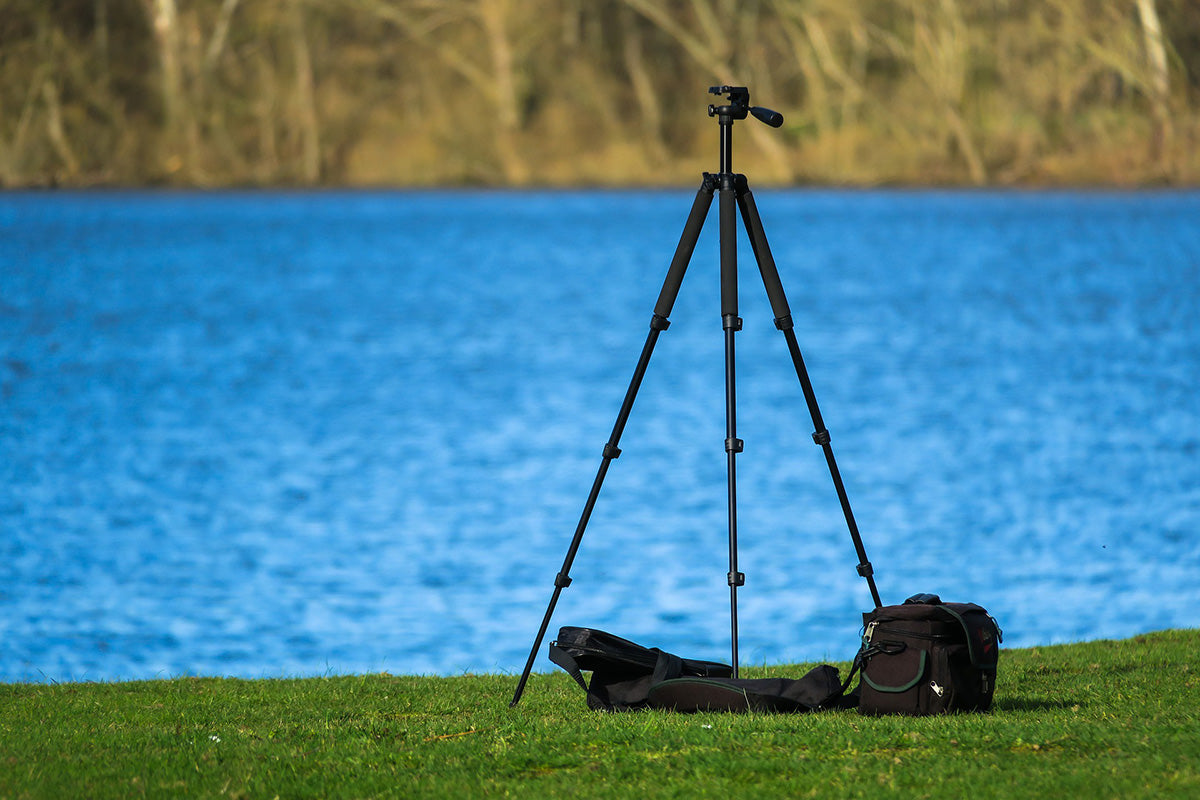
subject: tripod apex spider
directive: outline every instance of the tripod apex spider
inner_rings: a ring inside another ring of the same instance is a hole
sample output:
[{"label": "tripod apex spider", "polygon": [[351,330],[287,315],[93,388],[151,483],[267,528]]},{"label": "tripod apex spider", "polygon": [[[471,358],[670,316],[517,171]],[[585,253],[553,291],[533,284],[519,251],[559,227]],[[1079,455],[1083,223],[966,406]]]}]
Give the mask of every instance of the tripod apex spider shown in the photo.
[{"label": "tripod apex spider", "polygon": [[736,455],[743,451],[743,442],[736,436],[735,333],[743,327],[738,312],[738,295],[735,206],[740,212],[778,328],[783,334],[814,425],[813,441],[822,448],[858,558],[857,572],[866,580],[876,609],[882,605],[854,516],[833,454],[829,433],[824,424],[793,329],[792,316],[747,179],[732,171],[732,131],[734,123],[751,115],[773,128],[783,125],[783,115],[769,109],[750,106],[748,87],[712,86],[708,93],[724,97],[724,104],[709,104],[708,115],[718,119],[720,134],[720,172],[704,175],[651,317],[648,334],[610,436],[603,449],[602,460],[562,566],[555,577],[553,592],[510,705],[518,705],[562,590],[571,584],[569,573],[610,464],[622,453],[618,445],[659,335],[669,327],[669,317],[715,194],[719,197],[721,315],[725,348],[726,435],[724,443],[727,465],[730,617],[732,677],[738,678],[738,639],[737,590],[746,580],[737,567],[737,533]]}]

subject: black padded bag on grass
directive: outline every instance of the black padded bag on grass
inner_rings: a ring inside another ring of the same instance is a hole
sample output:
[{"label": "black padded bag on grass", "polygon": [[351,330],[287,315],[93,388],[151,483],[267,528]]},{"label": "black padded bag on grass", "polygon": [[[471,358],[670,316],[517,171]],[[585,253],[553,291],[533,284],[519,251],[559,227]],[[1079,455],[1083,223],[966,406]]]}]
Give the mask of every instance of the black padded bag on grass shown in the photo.
[{"label": "black padded bag on grass", "polygon": [[943,603],[934,595],[917,595],[900,605],[882,607],[863,615],[864,627],[863,646],[856,660],[862,671],[859,713],[874,715],[887,714],[930,715],[961,711],[983,712],[990,708],[996,680],[1001,630],[985,609],[973,603]]},{"label": "black padded bag on grass", "polygon": [[[603,631],[587,628],[563,627],[550,647],[549,658],[569,673],[586,693],[588,707],[599,710],[625,711],[649,708],[686,712],[705,711],[756,712],[801,712],[837,707],[849,707],[858,701],[856,695],[844,696],[837,669],[827,665],[818,666],[798,680],[782,678],[733,679],[731,666],[723,663],[682,658],[655,648],[647,648]],[[590,684],[581,674],[586,669],[592,672]]]},{"label": "black padded bag on grass", "polygon": [[681,712],[699,712],[703,711],[792,713],[813,711],[845,706],[838,670],[830,665],[822,665],[812,669],[801,679],[773,678],[750,679],[716,678],[681,678],[665,681],[652,686],[649,693],[650,707]]},{"label": "black padded bag on grass", "polygon": [[[549,655],[551,661],[566,670],[587,694],[587,703],[590,708],[609,711],[626,711],[648,707],[650,688],[661,682],[680,677],[730,677],[732,668],[724,663],[681,658],[656,648],[647,648],[617,636],[594,629],[567,626],[560,628],[557,639],[550,644]],[[592,672],[590,684],[581,676],[584,669]]]}]

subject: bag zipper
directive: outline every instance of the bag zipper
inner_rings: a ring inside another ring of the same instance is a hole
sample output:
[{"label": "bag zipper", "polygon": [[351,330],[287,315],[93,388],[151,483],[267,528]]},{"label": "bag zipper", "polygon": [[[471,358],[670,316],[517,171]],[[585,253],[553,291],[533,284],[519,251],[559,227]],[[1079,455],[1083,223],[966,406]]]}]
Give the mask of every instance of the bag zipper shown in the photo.
[{"label": "bag zipper", "polygon": [[885,627],[876,627],[877,623],[872,623],[868,626],[871,630],[865,639],[870,642],[870,637],[876,632],[889,634],[895,636],[906,637],[933,641],[948,640],[958,638],[952,634],[928,634],[892,629]]}]

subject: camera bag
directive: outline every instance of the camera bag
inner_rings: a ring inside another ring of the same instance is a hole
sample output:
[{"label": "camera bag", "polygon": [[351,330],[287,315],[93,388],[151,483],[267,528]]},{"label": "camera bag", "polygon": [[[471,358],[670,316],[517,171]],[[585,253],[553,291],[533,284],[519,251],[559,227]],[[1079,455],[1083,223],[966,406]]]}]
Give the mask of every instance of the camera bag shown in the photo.
[{"label": "camera bag", "polygon": [[859,712],[870,715],[890,714],[929,715],[956,712],[987,711],[991,705],[995,684],[1002,631],[985,609],[973,603],[944,603],[936,595],[922,594],[908,599],[904,604],[880,607],[863,615],[864,626],[863,643],[855,662],[861,673]]},{"label": "camera bag", "polygon": [[[587,705],[594,710],[625,711],[648,707],[650,687],[661,682],[682,677],[728,677],[732,675],[731,667],[723,663],[682,658],[655,648],[648,648],[606,632],[588,628],[563,626],[549,649],[549,659],[565,670],[587,694]],[[592,672],[590,684],[581,676],[584,669]]]}]

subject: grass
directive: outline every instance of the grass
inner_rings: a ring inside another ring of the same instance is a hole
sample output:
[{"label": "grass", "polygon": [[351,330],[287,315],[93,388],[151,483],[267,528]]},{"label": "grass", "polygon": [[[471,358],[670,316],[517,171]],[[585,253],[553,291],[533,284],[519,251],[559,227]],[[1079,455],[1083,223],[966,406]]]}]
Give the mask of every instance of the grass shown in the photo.
[{"label": "grass", "polygon": [[[79,797],[482,797],[828,797],[833,798],[1200,797],[1200,690],[1194,665],[1200,629],[1149,634],[1132,639],[1004,651],[994,709],[990,714],[926,718],[864,718],[851,711],[803,715],[686,715],[658,712],[612,715],[586,711],[582,693],[564,673],[534,676],[518,709],[507,708],[515,677],[494,675],[441,678],[381,675],[262,681],[197,678],[108,684],[0,685],[0,798]],[[743,670],[751,676],[803,674],[805,666]]]}]

